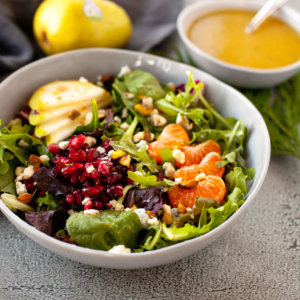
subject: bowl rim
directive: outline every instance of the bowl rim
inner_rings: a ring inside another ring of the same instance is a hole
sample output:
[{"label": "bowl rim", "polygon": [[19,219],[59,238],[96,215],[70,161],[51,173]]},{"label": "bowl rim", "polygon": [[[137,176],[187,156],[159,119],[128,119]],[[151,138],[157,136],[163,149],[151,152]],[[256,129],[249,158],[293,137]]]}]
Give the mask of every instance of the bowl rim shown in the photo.
[{"label": "bowl rim", "polygon": [[[212,8],[215,4],[215,8],[211,11],[221,11],[225,9],[218,7],[225,5],[231,6],[232,9],[248,10],[250,9],[256,10],[262,6],[264,3],[258,0],[246,1],[222,0],[224,1],[210,0],[201,0],[203,1],[198,1],[186,6],[180,13],[177,18],[176,26],[180,37],[186,46],[190,48],[200,56],[204,58],[210,62],[221,66],[232,71],[240,71],[254,74],[259,75],[265,75],[285,73],[289,72],[295,69],[300,68],[300,59],[293,63],[282,67],[265,69],[261,68],[254,68],[241,66],[226,62],[214,57],[202,50],[198,47],[188,38],[186,30],[183,29],[185,19],[189,18],[190,14],[196,10],[200,10],[200,8],[208,6]],[[296,14],[300,20],[300,12],[293,8],[287,5],[285,5],[278,10],[290,15]],[[299,29],[291,25],[290,26],[294,29],[300,34],[300,29]],[[202,15],[199,11],[199,15],[192,20],[191,23],[198,17]]]},{"label": "bowl rim", "polygon": [[[51,249],[46,245],[49,244],[54,248],[64,248],[65,252],[70,251],[76,254],[90,255],[97,258],[122,258],[127,257],[127,261],[132,258],[132,263],[136,263],[136,259],[140,258],[139,263],[142,258],[150,258],[158,255],[183,249],[188,245],[192,246],[203,241],[210,239],[214,236],[218,237],[219,234],[233,223],[246,209],[251,203],[257,194],[263,183],[268,170],[271,150],[269,133],[263,118],[252,102],[234,88],[218,79],[206,72],[185,64],[169,59],[150,54],[129,50],[106,48],[90,48],[86,49],[75,50],[57,54],[37,60],[19,69],[6,78],[0,85],[0,90],[12,81],[28,71],[34,66],[39,66],[46,65],[57,60],[64,59],[69,56],[78,55],[96,52],[99,54],[109,52],[119,55],[127,55],[138,58],[142,57],[154,60],[159,60],[187,68],[187,67],[193,71],[199,72],[216,81],[220,88],[224,88],[228,90],[239,97],[242,102],[255,114],[257,121],[261,123],[260,131],[262,132],[264,137],[262,142],[265,150],[265,159],[262,165],[262,170],[258,177],[257,184],[253,186],[247,195],[244,204],[223,223],[207,233],[201,236],[159,249],[138,253],[111,253],[107,251],[90,249],[58,240],[36,229],[24,221],[6,206],[0,197],[0,210],[9,220],[13,219],[18,226],[23,229],[16,228],[25,234],[42,246],[42,243],[35,240],[35,238],[41,240],[44,248]],[[158,263],[150,265],[158,265],[164,263]],[[70,259],[75,260],[75,259],[65,256]]]}]

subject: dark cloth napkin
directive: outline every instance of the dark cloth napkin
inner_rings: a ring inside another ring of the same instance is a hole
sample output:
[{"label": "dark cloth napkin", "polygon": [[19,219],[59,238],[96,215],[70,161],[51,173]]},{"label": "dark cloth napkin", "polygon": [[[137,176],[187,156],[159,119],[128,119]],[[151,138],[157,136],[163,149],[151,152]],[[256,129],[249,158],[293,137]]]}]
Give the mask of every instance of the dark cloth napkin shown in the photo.
[{"label": "dark cloth napkin", "polygon": [[[0,80],[11,72],[19,68],[27,63],[44,55],[38,47],[34,39],[32,32],[32,19],[35,11],[41,1],[39,0],[0,0]],[[176,26],[176,19],[182,7],[182,0],[116,0],[116,2],[126,10],[130,16],[133,24],[133,34],[127,48],[133,50],[146,51],[150,49],[161,42],[175,30]]]}]

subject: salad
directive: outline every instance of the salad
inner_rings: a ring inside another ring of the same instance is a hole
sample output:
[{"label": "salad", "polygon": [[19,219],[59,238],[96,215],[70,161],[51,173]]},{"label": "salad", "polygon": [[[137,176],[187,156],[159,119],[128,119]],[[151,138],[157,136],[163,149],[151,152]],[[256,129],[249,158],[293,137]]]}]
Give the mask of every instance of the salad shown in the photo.
[{"label": "salad", "polygon": [[38,89],[29,100],[28,105],[18,113],[16,117],[0,130],[0,188],[2,201],[22,219],[42,232],[62,241],[89,248],[119,253],[142,252],[161,248],[202,235],[217,227],[233,214],[243,203],[247,194],[247,181],[254,177],[255,170],[245,165],[247,131],[242,120],[222,116],[204,97],[205,83],[194,79],[191,71],[187,73],[187,82],[177,86],[172,83],[160,83],[154,75],[139,69],[132,70],[124,65],[118,75],[105,75],[93,83],[84,78],[51,82]]}]

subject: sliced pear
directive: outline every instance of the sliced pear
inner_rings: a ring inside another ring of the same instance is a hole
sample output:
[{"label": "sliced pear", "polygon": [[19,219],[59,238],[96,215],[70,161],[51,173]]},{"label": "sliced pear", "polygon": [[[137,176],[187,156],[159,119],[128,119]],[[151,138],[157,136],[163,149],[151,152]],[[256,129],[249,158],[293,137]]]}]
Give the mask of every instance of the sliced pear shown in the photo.
[{"label": "sliced pear", "polygon": [[89,82],[84,82],[77,80],[79,81],[57,81],[44,85],[35,92],[29,101],[29,105],[31,109],[29,120],[30,124],[35,126],[35,133],[39,138],[46,137],[47,144],[52,143],[57,143],[64,139],[68,138],[75,130],[78,125],[85,125],[87,115],[90,115],[92,110],[91,103],[92,98],[96,100],[98,108],[104,108],[111,104],[112,98],[109,92]]},{"label": "sliced pear", "polygon": [[71,81],[55,81],[47,84],[38,89],[33,95],[29,101],[29,106],[33,111],[33,113],[40,112],[45,110],[46,111],[52,108],[57,108],[63,106],[67,106],[80,104],[82,105],[85,101],[87,106],[91,99],[95,99],[99,103],[100,107],[104,107],[108,105],[111,101],[111,96],[107,91],[100,87],[90,82],[84,82],[77,80]]}]

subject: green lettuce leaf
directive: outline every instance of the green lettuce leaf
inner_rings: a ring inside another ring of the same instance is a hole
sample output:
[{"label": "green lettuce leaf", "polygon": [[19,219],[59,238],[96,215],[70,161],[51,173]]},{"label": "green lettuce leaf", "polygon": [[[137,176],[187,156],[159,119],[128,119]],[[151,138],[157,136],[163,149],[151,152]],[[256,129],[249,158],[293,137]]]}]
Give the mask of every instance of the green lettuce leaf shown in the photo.
[{"label": "green lettuce leaf", "polygon": [[14,173],[16,165],[15,162],[15,160],[10,160],[6,163],[8,163],[9,167],[6,173],[0,174],[0,190],[1,192],[5,192],[14,195],[16,195],[15,184],[14,180],[15,178],[15,173]]},{"label": "green lettuce leaf", "polygon": [[129,92],[134,94],[137,96],[143,96],[152,97],[154,101],[155,100],[158,99],[163,98],[166,92],[165,91],[161,86],[159,82],[156,78],[155,76],[150,73],[137,69],[125,75],[124,76],[124,84]]},{"label": "green lettuce leaf", "polygon": [[244,174],[242,168],[238,167],[235,167],[233,170],[228,173],[225,177],[225,181],[228,185],[228,189],[231,193],[234,189],[236,187],[240,188],[242,192],[243,192],[245,196],[247,192],[246,180],[248,176]]},{"label": "green lettuce leaf", "polygon": [[38,197],[35,201],[37,205],[37,212],[44,211],[55,210],[62,207],[60,205],[61,200],[60,199],[56,199],[53,195],[47,192],[46,193],[44,197]]}]

